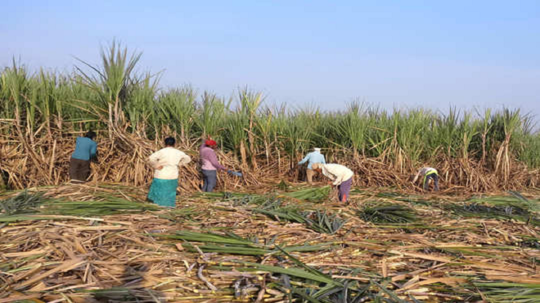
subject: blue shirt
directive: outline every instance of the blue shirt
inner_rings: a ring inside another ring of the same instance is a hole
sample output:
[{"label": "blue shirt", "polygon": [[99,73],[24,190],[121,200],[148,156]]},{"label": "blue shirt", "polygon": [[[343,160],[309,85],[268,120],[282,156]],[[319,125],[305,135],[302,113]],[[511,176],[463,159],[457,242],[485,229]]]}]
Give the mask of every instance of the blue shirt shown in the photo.
[{"label": "blue shirt", "polygon": [[319,163],[326,164],[324,155],[317,151],[313,151],[313,152],[307,154],[303,160],[298,163],[299,165],[303,164],[308,161],[308,169],[312,169],[312,164],[317,163]]},{"label": "blue shirt", "polygon": [[97,143],[89,138],[85,137],[78,137],[76,140],[76,145],[75,150],[72,155],[72,159],[73,158],[81,160],[89,160],[96,155],[97,145]]}]

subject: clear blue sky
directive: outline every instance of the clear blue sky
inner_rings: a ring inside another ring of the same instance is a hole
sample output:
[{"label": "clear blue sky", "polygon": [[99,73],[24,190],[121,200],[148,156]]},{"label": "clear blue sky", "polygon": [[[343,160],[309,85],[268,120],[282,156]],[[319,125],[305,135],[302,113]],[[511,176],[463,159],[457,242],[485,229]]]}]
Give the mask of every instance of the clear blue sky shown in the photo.
[{"label": "clear blue sky", "polygon": [[131,49],[144,52],[140,70],[164,71],[161,83],[163,87],[191,84],[200,91],[209,90],[228,97],[236,88],[246,86],[265,93],[268,102],[299,105],[314,104],[323,109],[337,108],[356,98],[387,108],[424,106],[445,110],[452,104],[459,108],[511,106],[540,116],[540,1],[258,1],[254,0],[232,1],[20,1],[4,0],[2,4],[2,16],[0,20],[0,66],[9,65],[13,55],[32,69],[43,67],[69,72],[76,63],[74,56],[93,63],[99,63],[99,48],[116,38]]}]

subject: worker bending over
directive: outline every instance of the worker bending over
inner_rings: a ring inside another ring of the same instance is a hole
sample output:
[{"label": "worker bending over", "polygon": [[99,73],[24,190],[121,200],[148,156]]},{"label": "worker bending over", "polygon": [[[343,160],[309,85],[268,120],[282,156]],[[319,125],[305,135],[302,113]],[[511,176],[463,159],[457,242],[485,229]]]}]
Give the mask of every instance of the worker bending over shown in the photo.
[{"label": "worker bending over", "polygon": [[434,183],[434,190],[437,191],[439,190],[438,182],[439,176],[438,178],[438,173],[436,169],[431,167],[422,167],[418,172],[414,178],[413,183],[414,184],[415,184],[419,178],[423,178],[423,189],[428,191],[429,187],[429,183],[430,179],[432,179]]},{"label": "worker bending over", "polygon": [[179,167],[185,165],[191,161],[191,158],[183,152],[175,148],[174,149],[175,139],[171,137],[165,138],[165,147],[154,153],[149,157],[149,164],[155,169],[154,176],[148,195],[148,199],[161,206],[170,207],[175,207],[176,197],[176,190],[178,185]]},{"label": "worker bending over", "polygon": [[352,186],[352,178],[354,174],[352,170],[351,170],[345,166],[338,164],[329,164],[315,163],[312,165],[312,169],[324,175],[333,181],[332,185],[338,187],[339,195],[338,197],[340,202],[347,202],[348,200],[350,190]]},{"label": "worker bending over", "polygon": [[312,179],[316,172],[313,168],[313,164],[317,163],[326,164],[325,158],[323,154],[320,153],[321,149],[319,148],[314,148],[314,151],[307,154],[304,158],[304,159],[299,162],[298,161],[298,165],[301,165],[307,162],[308,162],[308,166],[306,171],[306,175],[308,183],[312,186],[313,182]]},{"label": "worker bending over", "polygon": [[70,160],[70,164],[69,173],[71,181],[79,183],[86,182],[90,174],[90,161],[96,158],[97,152],[97,144],[94,140],[96,136],[96,133],[92,131],[88,131],[84,137],[78,137],[76,140],[76,145],[75,150],[72,155]]}]

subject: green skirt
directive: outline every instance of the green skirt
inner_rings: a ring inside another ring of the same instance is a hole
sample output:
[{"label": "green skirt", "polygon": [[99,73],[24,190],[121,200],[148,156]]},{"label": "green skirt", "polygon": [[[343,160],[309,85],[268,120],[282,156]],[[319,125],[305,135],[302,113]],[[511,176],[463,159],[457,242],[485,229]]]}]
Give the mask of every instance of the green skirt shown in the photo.
[{"label": "green skirt", "polygon": [[148,196],[149,200],[161,206],[170,207],[175,207],[176,197],[176,191],[178,184],[178,179],[174,179],[170,180],[154,178],[151,185]]}]

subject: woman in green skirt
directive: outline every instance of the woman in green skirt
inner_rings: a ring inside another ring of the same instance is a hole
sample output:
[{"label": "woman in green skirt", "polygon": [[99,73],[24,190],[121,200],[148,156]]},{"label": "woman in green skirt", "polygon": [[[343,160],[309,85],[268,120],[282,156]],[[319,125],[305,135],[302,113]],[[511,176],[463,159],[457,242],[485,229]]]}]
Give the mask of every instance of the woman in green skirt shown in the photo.
[{"label": "woman in green skirt", "polygon": [[149,200],[161,206],[174,208],[176,200],[176,189],[178,185],[178,168],[190,162],[191,158],[183,152],[174,148],[175,143],[175,139],[171,137],[165,138],[165,148],[162,149],[152,154],[149,158],[150,165],[155,169],[154,178],[151,185],[148,196]]}]

